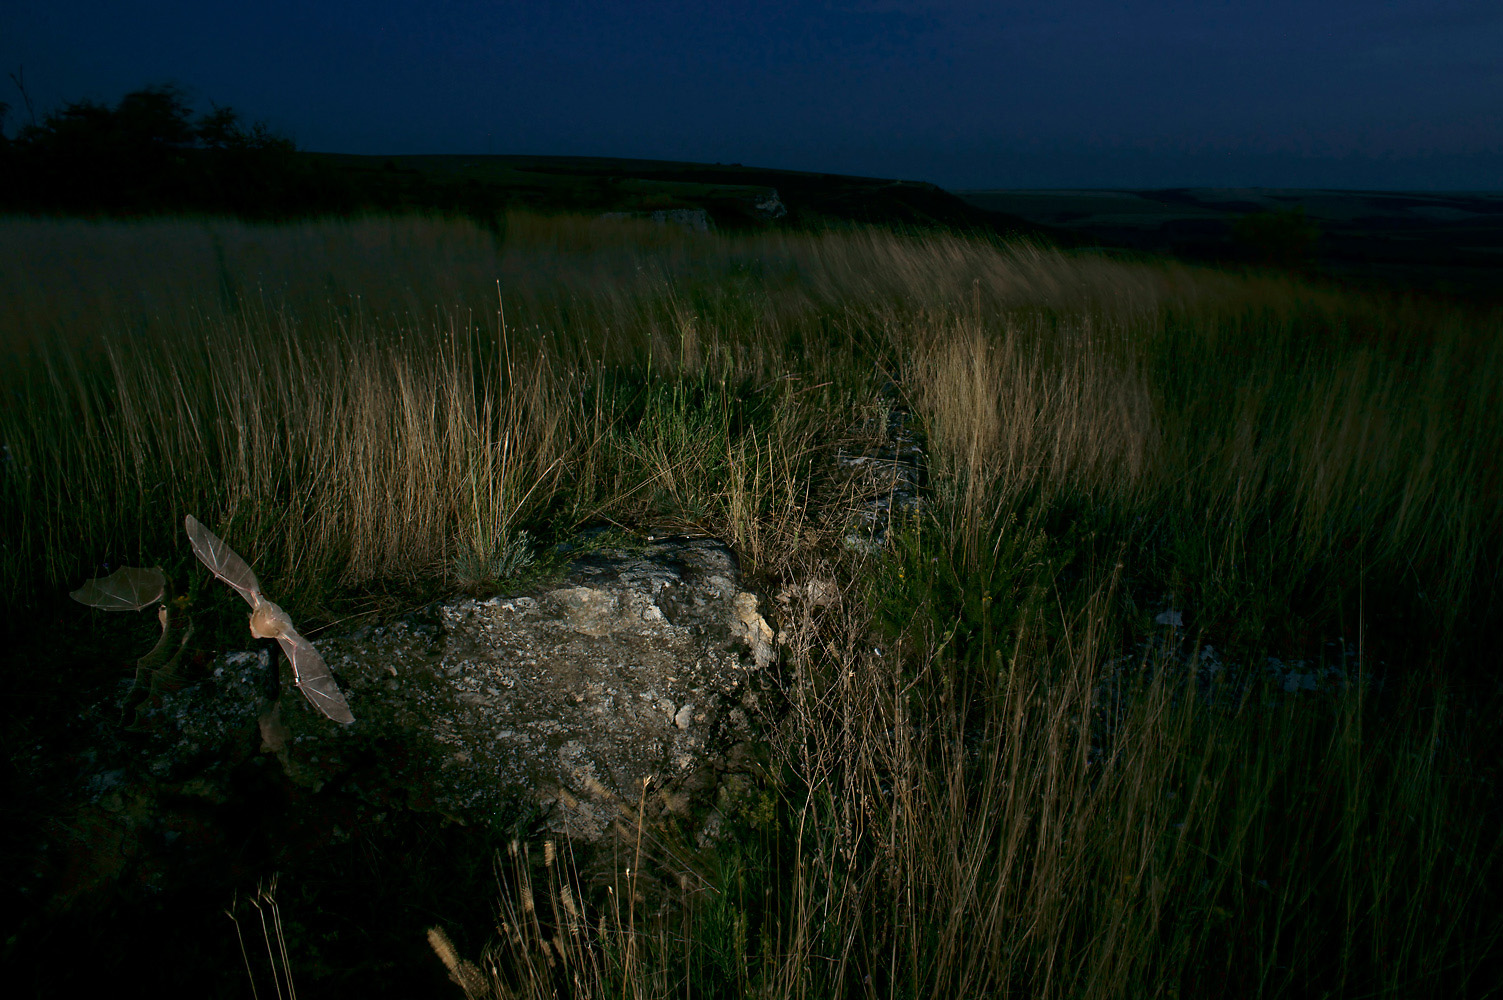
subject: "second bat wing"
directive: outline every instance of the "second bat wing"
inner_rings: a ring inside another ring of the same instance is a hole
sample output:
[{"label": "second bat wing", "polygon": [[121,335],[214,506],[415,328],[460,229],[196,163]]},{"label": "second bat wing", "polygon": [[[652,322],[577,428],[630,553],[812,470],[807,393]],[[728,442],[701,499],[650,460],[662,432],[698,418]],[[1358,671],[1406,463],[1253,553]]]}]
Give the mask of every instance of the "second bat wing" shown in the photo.
[{"label": "second bat wing", "polygon": [[313,645],[294,631],[289,629],[276,638],[292,663],[297,686],[314,706],[331,720],[343,724],[352,723],[355,718],[328,667]]},{"label": "second bat wing", "polygon": [[81,603],[107,610],[139,610],[163,599],[166,577],[159,568],[121,567],[107,577],[89,579],[77,590],[70,592],[70,596]]},{"label": "second bat wing", "polygon": [[213,574],[232,586],[252,607],[256,606],[255,596],[260,590],[259,582],[248,564],[224,542],[206,528],[190,514],[185,517],[185,527],[195,554]]}]

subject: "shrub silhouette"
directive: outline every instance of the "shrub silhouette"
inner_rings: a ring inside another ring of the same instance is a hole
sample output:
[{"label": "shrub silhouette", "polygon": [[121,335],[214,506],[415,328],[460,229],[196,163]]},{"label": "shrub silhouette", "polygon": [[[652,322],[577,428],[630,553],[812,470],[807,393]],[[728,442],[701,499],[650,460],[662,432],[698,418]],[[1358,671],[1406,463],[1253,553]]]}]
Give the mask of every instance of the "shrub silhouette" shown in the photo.
[{"label": "shrub silhouette", "polygon": [[293,155],[297,149],[290,139],[273,133],[263,121],[247,126],[234,108],[216,106],[196,120],[182,88],[164,84],[127,93],[114,107],[88,100],[70,102],[35,125],[26,126],[6,145],[0,199],[7,208],[36,212],[133,213],[181,210],[224,211],[248,215],[281,214],[294,209],[300,171]]},{"label": "shrub silhouette", "polygon": [[453,181],[435,179],[414,171],[373,171],[345,165],[297,149],[293,141],[272,131],[263,121],[247,124],[235,108],[216,106],[196,118],[183,90],[171,84],[134,90],[113,107],[91,100],[74,101],[21,130],[13,140],[5,140],[3,126],[9,106],[0,106],[0,210],[34,213],[134,215],[181,212],[208,212],[264,221],[365,211],[435,211],[465,215],[494,230],[510,201],[505,191],[472,179]]}]

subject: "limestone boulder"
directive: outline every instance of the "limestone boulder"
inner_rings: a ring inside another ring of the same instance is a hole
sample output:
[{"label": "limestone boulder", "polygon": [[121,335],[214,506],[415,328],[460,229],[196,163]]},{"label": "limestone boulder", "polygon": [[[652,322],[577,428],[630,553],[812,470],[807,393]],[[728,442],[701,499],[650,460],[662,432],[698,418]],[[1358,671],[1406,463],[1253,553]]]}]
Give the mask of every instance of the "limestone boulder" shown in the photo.
[{"label": "limestone boulder", "polygon": [[458,821],[545,828],[597,843],[639,814],[677,813],[701,832],[718,826],[717,800],[768,706],[775,635],[758,594],[743,588],[732,552],[714,539],[679,539],[585,553],[553,578],[520,594],[442,600],[386,624],[312,638],[343,688],[356,722],[341,727],[320,716],[293,687],[290,669],[275,647],[221,654],[203,674],[161,698],[148,714],[152,731],[127,752],[140,779],[214,786],[246,754],[273,757],[294,784],[314,792],[329,786],[386,808],[419,808],[441,812]]}]

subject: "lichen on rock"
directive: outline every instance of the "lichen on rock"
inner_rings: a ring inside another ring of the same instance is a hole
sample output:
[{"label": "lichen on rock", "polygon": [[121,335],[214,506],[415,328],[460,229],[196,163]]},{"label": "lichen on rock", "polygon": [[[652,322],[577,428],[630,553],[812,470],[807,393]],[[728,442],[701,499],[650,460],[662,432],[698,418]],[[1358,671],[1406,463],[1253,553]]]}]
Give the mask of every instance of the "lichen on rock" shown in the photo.
[{"label": "lichen on rock", "polygon": [[644,787],[655,797],[647,815],[668,812],[699,820],[711,815],[728,749],[753,735],[757,689],[778,651],[758,595],[742,588],[735,560],[725,545],[710,539],[660,539],[640,548],[597,550],[581,557],[548,586],[487,599],[457,598],[436,602],[384,625],[318,637],[318,648],[343,685],[358,721],[345,727],[331,725],[300,700],[284,672],[281,698],[272,702],[257,681],[271,666],[266,654],[223,653],[204,678],[172,695],[157,714],[152,769],[184,776],[217,747],[248,738],[296,784],[313,791],[334,780],[380,798],[433,809],[464,822],[534,823],[585,841],[600,841],[621,821],[634,822]]}]

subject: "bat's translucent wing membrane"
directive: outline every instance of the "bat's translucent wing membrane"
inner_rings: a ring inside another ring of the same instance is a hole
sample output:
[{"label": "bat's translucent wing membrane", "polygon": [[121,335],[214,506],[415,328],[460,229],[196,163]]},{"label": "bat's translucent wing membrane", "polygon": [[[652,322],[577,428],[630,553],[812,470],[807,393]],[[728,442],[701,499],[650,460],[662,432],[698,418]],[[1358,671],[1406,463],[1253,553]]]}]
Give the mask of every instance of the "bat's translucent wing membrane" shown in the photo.
[{"label": "bat's translucent wing membrane", "polygon": [[344,724],[352,723],[354,719],[345,699],[325,662],[312,644],[289,628],[277,639],[292,663],[297,685],[314,707],[333,721]]},{"label": "bat's translucent wing membrane", "polygon": [[245,561],[191,515],[186,515],[185,526],[194,552],[213,574],[235,588],[256,611],[251,618],[251,634],[261,637],[276,637],[292,664],[298,687],[315,707],[333,721],[346,724],[354,722],[354,718],[330,671],[313,645],[294,631],[284,611],[260,595],[259,581]]},{"label": "bat's translucent wing membrane", "polygon": [[260,591],[259,582],[250,567],[224,542],[206,528],[191,515],[185,517],[185,525],[190,542],[196,555],[214,575],[223,580],[239,592],[244,599],[255,608],[256,604],[254,595]]},{"label": "bat's translucent wing membrane", "polygon": [[166,578],[160,568],[121,567],[107,577],[90,579],[69,595],[79,602],[106,610],[139,610],[163,599]]}]

